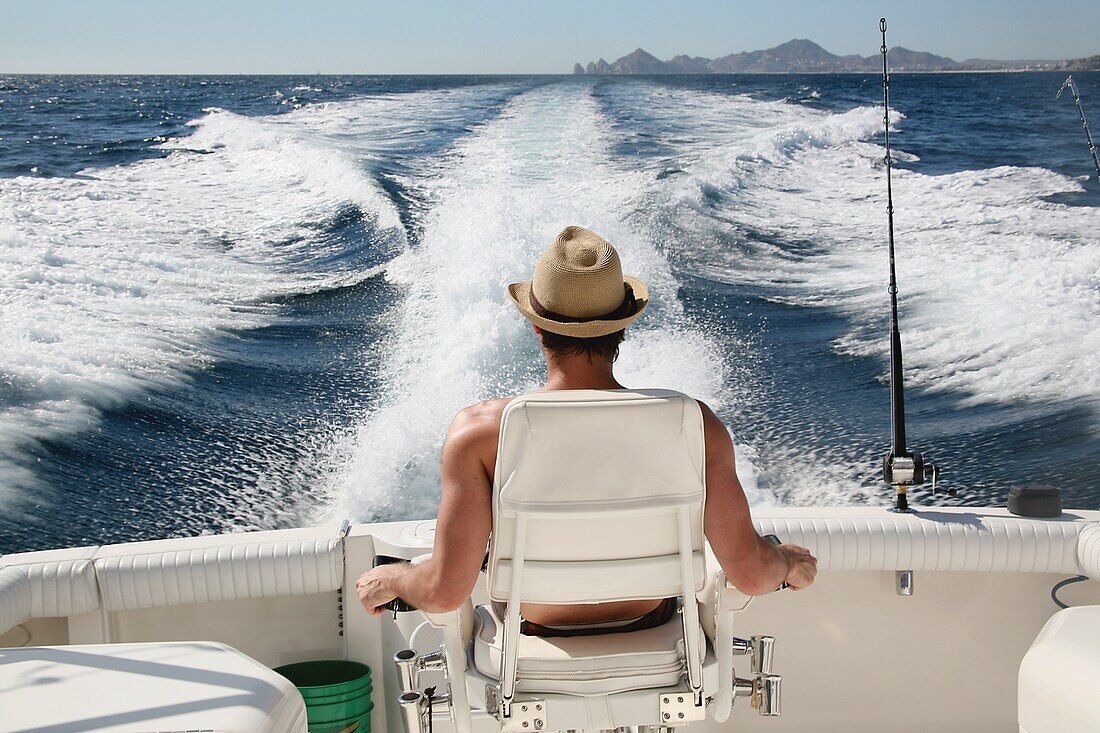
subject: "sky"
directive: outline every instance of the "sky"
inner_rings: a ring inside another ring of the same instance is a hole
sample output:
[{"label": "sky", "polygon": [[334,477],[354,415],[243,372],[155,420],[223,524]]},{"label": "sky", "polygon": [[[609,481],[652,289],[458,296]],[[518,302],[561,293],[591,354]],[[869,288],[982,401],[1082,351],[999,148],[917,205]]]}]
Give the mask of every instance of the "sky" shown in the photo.
[{"label": "sky", "polygon": [[955,58],[1046,59],[1076,58],[1100,53],[1100,0],[1056,0],[1017,2],[978,0],[885,2],[839,1],[620,0],[534,2],[525,0],[389,0],[385,2],[341,0],[178,0],[0,0],[0,73],[332,73],[392,74],[569,73],[574,63],[603,58],[612,61],[640,46],[664,60],[679,53],[708,57],[771,47],[793,38],[809,38],[834,53],[870,55],[878,51],[878,17],[889,17],[889,43]]}]

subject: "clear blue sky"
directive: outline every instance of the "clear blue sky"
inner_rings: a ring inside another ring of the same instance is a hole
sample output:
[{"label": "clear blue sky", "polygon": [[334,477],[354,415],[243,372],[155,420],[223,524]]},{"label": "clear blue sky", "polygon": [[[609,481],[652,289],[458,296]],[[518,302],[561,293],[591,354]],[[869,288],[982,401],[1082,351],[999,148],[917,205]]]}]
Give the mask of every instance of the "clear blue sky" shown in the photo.
[{"label": "clear blue sky", "polygon": [[890,43],[956,58],[1072,58],[1100,53],[1100,0],[1057,0],[1017,2],[982,0],[883,2],[845,1],[734,2],[719,0],[610,1],[390,0],[383,2],[328,0],[289,2],[273,0],[0,0],[0,72],[120,73],[567,73],[575,62],[604,57],[610,62],[640,46],[664,59],[680,53],[713,57],[732,52],[770,47],[795,37],[812,39],[836,54],[877,52],[877,19],[885,13],[891,23]]}]

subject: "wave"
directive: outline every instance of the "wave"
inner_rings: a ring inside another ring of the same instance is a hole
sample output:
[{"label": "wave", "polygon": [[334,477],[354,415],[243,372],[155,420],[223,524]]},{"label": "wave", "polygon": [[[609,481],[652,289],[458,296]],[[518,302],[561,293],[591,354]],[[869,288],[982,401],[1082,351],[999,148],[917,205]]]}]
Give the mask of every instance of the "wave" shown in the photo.
[{"label": "wave", "polygon": [[[1100,398],[1100,372],[1093,357],[1100,345],[1100,255],[1100,209],[1052,202],[1051,196],[1082,192],[1080,182],[1045,169],[1004,166],[935,176],[897,168],[894,177],[897,262],[906,352],[906,381],[926,389],[957,393],[966,404],[1034,399],[1051,401]],[[680,253],[715,280],[763,285],[783,302],[831,308],[848,315],[849,329],[833,346],[842,354],[883,357],[887,354],[885,281],[887,272],[883,149],[873,140],[881,131],[882,107],[860,107],[844,113],[822,112],[797,105],[756,100],[742,96],[666,94],[655,98],[651,114],[672,124],[689,125],[708,134],[679,148],[687,175],[669,179],[665,193],[697,236],[694,250]],[[895,158],[912,161],[916,158],[898,150]]]},{"label": "wave", "polygon": [[[587,86],[558,85],[530,91],[512,100],[499,117],[481,127],[438,163],[437,173],[423,184],[433,205],[424,220],[422,238],[388,266],[385,276],[404,291],[384,369],[384,400],[348,440],[347,459],[333,478],[329,516],[384,519],[433,516],[439,499],[438,454],[449,420],[463,406],[488,398],[523,393],[540,385],[545,373],[532,330],[504,299],[505,284],[527,278],[537,257],[565,225],[580,224],[603,234],[620,250],[626,271],[648,282],[653,300],[649,314],[630,331],[619,362],[620,379],[631,385],[676,388],[718,405],[729,399],[721,348],[686,320],[669,264],[647,232],[633,225],[634,212],[654,179],[616,161],[612,152],[614,134]],[[741,467],[754,501],[767,501],[766,494],[753,490],[751,465]]]},{"label": "wave", "polygon": [[[406,235],[397,210],[375,180],[376,151],[410,149],[447,138],[462,118],[478,119],[507,88],[501,86],[380,96],[318,105],[271,117],[248,117],[213,108],[191,123],[191,134],[159,144],[166,156],[121,166],[87,170],[73,178],[14,178],[0,180],[0,295],[6,323],[0,339],[0,483],[11,497],[36,484],[33,466],[36,445],[93,427],[102,411],[124,406],[144,392],[173,387],[214,360],[213,342],[226,332],[265,326],[285,299],[354,285],[379,274],[386,260],[406,247]],[[370,252],[371,262],[348,254],[353,247]],[[333,221],[354,210],[354,221]],[[348,227],[356,228],[357,241],[348,241]]]}]

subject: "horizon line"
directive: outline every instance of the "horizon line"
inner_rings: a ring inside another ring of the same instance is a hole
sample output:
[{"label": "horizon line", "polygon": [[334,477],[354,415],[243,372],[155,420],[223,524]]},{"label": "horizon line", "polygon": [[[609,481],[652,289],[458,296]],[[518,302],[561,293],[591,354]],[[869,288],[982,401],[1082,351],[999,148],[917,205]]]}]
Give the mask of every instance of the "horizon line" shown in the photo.
[{"label": "horizon line", "polygon": [[[102,72],[0,71],[0,76],[95,76],[99,77],[154,76],[219,76],[223,77],[260,76],[276,77],[281,76],[324,77],[350,76],[371,77],[446,77],[535,76],[581,78],[643,77],[756,76],[836,75],[880,75],[880,72],[870,71],[763,71],[656,73],[602,74],[577,74],[570,72],[340,72],[195,72]],[[942,74],[979,73],[1063,73],[1064,69],[903,69],[890,69],[890,74]],[[1080,70],[1072,73],[1082,74],[1100,73],[1100,70]]]}]

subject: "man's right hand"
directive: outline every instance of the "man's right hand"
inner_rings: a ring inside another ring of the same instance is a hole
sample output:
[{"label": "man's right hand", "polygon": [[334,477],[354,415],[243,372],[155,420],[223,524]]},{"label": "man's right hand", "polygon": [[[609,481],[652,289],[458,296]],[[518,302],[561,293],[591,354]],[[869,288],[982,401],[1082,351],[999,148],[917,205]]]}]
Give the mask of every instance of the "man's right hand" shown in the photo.
[{"label": "man's right hand", "polygon": [[793,590],[798,590],[806,588],[814,582],[817,571],[817,560],[806,548],[791,544],[780,544],[775,547],[782,555],[788,566],[788,570],[785,582]]}]

